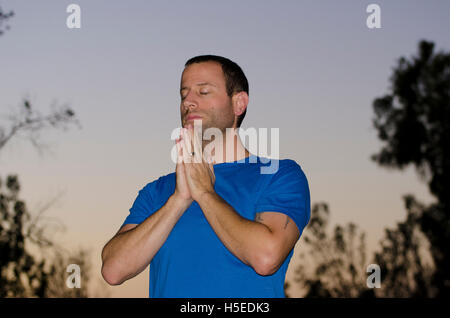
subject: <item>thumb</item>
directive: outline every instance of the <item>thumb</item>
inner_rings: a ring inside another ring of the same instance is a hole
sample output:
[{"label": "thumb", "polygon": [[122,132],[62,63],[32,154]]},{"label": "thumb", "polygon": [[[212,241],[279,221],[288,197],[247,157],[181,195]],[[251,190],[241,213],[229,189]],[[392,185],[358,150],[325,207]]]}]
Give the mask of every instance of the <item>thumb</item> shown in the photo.
[{"label": "thumb", "polygon": [[210,154],[207,155],[208,164],[210,169],[214,176],[214,171],[213,162],[212,158]]},{"label": "thumb", "polygon": [[174,141],[176,141],[177,155],[177,167],[182,161],[182,153],[181,153],[182,151],[180,142],[181,138],[178,138]]}]

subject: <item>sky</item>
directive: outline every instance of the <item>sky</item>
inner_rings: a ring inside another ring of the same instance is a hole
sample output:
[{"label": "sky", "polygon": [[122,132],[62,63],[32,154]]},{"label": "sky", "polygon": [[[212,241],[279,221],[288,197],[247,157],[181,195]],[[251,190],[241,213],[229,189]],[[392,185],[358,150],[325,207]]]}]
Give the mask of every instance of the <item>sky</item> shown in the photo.
[{"label": "sky", "polygon": [[[70,105],[82,125],[65,131],[43,131],[41,140],[50,145],[50,150],[41,155],[23,138],[13,140],[0,152],[0,177],[16,172],[22,185],[21,195],[32,213],[57,196],[58,200],[45,214],[50,217],[56,217],[66,225],[66,232],[55,234],[55,239],[68,248],[88,247],[92,253],[94,280],[101,282],[101,248],[118,231],[140,189],[160,176],[175,171],[169,155],[174,143],[170,138],[171,132],[180,125],[179,104],[179,85],[184,63],[193,56],[205,54],[223,55],[239,64],[249,80],[250,100],[242,128],[279,128],[280,136],[279,150],[281,159],[290,158],[300,165],[308,178],[312,204],[325,201],[329,206],[332,224],[355,223],[366,232],[369,251],[377,249],[385,227],[392,227],[406,216],[402,196],[410,192],[425,204],[434,201],[426,185],[420,181],[412,167],[399,171],[390,171],[376,165],[369,157],[382,147],[372,123],[374,99],[388,93],[390,75],[399,57],[416,55],[418,42],[423,39],[434,41],[438,50],[450,50],[450,1],[421,1],[409,0],[387,1],[273,1],[237,0],[225,1],[94,1],[78,0],[0,1],[3,11],[13,10],[15,15],[8,23],[10,28],[0,39],[0,123],[6,125],[3,117],[16,109],[25,97],[42,113],[49,112],[51,103]],[[113,297],[148,297],[148,269],[120,286],[105,287]],[[73,2],[81,7],[81,29],[68,29],[66,7]],[[366,6],[377,3],[381,10],[381,29],[368,29]],[[297,258],[295,252],[286,277],[292,278]]]}]

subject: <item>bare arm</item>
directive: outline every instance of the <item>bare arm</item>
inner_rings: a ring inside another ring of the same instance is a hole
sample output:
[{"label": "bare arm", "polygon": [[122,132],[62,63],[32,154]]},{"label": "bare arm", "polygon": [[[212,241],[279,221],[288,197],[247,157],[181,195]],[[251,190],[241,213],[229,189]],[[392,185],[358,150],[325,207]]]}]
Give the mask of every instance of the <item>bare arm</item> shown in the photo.
[{"label": "bare arm", "polygon": [[268,211],[259,213],[256,220],[248,220],[240,215],[222,198],[214,190],[215,177],[213,164],[210,160],[206,161],[202,156],[201,141],[199,135],[194,133],[192,125],[188,125],[188,129],[182,128],[183,149],[190,149],[189,144],[193,144],[194,150],[194,162],[190,161],[184,162],[186,180],[192,197],[198,203],[206,218],[218,237],[226,247],[232,253],[244,263],[252,267],[259,275],[270,275],[276,272],[294,246],[299,237],[299,231],[294,222],[289,222],[289,217],[281,213]]},{"label": "bare arm", "polygon": [[125,225],[104,247],[102,253],[102,274],[105,280],[111,285],[118,285],[142,272],[149,264],[166,239],[176,223],[191,203],[173,194],[162,207],[139,225],[131,224]]},{"label": "bare arm", "polygon": [[[179,159],[176,166],[176,186],[174,192],[163,206],[139,225],[133,224],[128,224],[121,228],[117,234],[104,246],[102,253],[102,274],[104,279],[111,285],[118,285],[142,272],[150,263],[154,256],[158,251],[166,240],[174,226],[185,211],[193,201],[188,187],[186,181],[184,167]],[[179,139],[177,139],[178,159],[182,154],[181,149],[179,146]]]},{"label": "bare arm", "polygon": [[299,230],[293,221],[286,215],[281,213],[268,211],[257,214],[255,221],[249,220],[242,217],[225,201],[217,194],[217,193],[205,193],[198,202],[205,216],[219,238],[230,251],[243,262],[252,267],[259,275],[270,275],[277,271],[299,238]]}]

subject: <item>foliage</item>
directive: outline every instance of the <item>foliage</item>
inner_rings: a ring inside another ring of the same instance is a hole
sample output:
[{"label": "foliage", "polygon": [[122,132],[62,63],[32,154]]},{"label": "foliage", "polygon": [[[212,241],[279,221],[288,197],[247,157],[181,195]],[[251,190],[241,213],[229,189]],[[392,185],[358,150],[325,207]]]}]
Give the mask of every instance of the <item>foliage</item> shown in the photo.
[{"label": "foliage", "polygon": [[382,287],[376,296],[384,297],[431,297],[435,295],[435,291],[431,283],[431,280],[434,268],[429,251],[429,244],[427,239],[421,231],[418,222],[418,218],[424,210],[424,206],[418,202],[410,195],[406,195],[404,198],[407,214],[406,220],[399,222],[395,229],[385,229],[385,236],[381,242],[381,251],[376,253],[374,262],[380,266],[383,279]]},{"label": "foliage", "polygon": [[61,105],[53,104],[51,112],[45,115],[41,114],[38,109],[34,108],[28,99],[24,99],[18,111],[10,113],[9,115],[5,116],[8,120],[9,123],[8,128],[0,126],[0,150],[14,137],[23,136],[29,140],[38,152],[43,153],[41,152],[47,148],[40,140],[40,133],[46,129],[51,128],[67,130],[70,124],[74,124],[80,126],[79,121],[75,118],[75,113],[71,108],[66,105]]},{"label": "foliage", "polygon": [[0,6],[0,36],[4,34],[5,31],[3,30],[9,30],[10,28],[8,24],[4,25],[5,22],[9,19],[14,16],[14,12],[12,11],[8,12],[4,12],[2,8]]},{"label": "foliage", "polygon": [[303,242],[302,250],[301,254],[302,262],[296,270],[296,280],[306,291],[304,297],[366,297],[371,295],[371,291],[366,287],[366,254],[365,233],[358,229],[355,224],[349,223],[344,226],[336,225],[330,235],[328,228],[329,224],[329,212],[327,203],[318,203],[313,205],[310,221],[302,236]]},{"label": "foliage", "polygon": [[421,211],[417,212],[413,220],[406,220],[405,224],[416,222],[429,242],[435,269],[431,283],[437,288],[437,296],[449,296],[450,286],[450,261],[446,246],[450,238],[450,208],[448,190],[450,186],[450,157],[447,150],[450,143],[450,53],[440,52],[434,52],[434,43],[426,41],[420,41],[418,54],[410,59],[401,57],[390,80],[391,84],[390,92],[382,97],[375,99],[373,106],[375,114],[374,125],[378,132],[378,136],[384,145],[380,152],[372,156],[373,160],[383,167],[401,169],[409,165],[413,165],[423,180],[427,181],[430,191],[438,201],[427,207],[422,206]]},{"label": "foliage", "polygon": [[53,241],[50,237],[51,226],[56,225],[57,230],[63,230],[63,226],[55,220],[43,219],[43,212],[48,206],[34,217],[30,214],[24,201],[20,200],[18,196],[20,189],[19,181],[17,175],[9,175],[4,182],[0,177],[0,297],[88,297],[88,288],[70,289],[66,287],[65,280],[67,276],[66,267],[70,264],[78,264],[83,271],[81,276],[82,286],[86,286],[90,276],[90,264],[88,252],[82,249],[75,253],[70,253]]}]

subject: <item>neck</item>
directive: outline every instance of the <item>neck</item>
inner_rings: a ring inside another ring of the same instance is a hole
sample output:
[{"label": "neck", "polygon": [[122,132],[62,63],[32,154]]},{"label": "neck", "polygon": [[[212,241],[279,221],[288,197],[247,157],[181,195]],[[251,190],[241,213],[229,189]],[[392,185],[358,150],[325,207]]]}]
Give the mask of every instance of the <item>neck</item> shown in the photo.
[{"label": "neck", "polygon": [[[243,145],[239,136],[236,128],[227,128],[224,134],[222,134],[223,138],[216,138],[210,142],[215,144],[211,152],[213,161],[214,164],[237,161],[241,160],[250,156],[249,152]],[[206,145],[204,141],[203,150],[207,144],[211,143],[208,141],[206,141]]]}]

